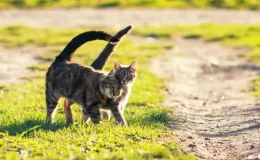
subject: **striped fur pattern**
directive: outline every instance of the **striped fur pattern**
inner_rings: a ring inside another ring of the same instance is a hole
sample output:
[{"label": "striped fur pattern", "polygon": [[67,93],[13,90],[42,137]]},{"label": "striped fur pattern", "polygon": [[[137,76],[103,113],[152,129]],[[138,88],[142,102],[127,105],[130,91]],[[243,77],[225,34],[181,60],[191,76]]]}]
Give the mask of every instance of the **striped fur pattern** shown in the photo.
[{"label": "striped fur pattern", "polygon": [[71,108],[72,103],[79,103],[82,107],[82,115],[84,121],[87,122],[90,118],[92,122],[97,123],[100,121],[100,113],[99,109],[102,108],[107,110],[111,110],[117,122],[126,125],[126,123],[118,104],[117,105],[117,101],[124,91],[123,90],[124,86],[115,77],[118,71],[114,69],[108,74],[96,70],[91,67],[82,66],[78,64],[70,62],[73,53],[77,48],[83,44],[88,41],[99,39],[108,41],[115,44],[118,40],[113,38],[108,34],[104,32],[96,31],[89,31],[81,34],[72,39],[69,43],[48,69],[46,76],[46,95],[47,113],[46,120],[49,122],[53,122],[55,114],[57,107],[58,100],[62,97],[66,98],[64,105],[64,112],[66,117],[66,121],[68,124],[73,122],[73,118]]},{"label": "striped fur pattern", "polygon": [[[82,113],[83,119],[86,123],[90,117],[93,123],[98,123],[100,120],[100,115],[99,108],[103,108],[110,109],[105,106],[108,99],[121,96],[122,90],[115,79],[113,71],[106,75],[104,72],[97,71],[90,67],[85,67],[74,63],[58,62],[60,63],[51,66],[47,74],[46,85],[46,92],[47,114],[47,121],[53,122],[57,105],[59,98],[63,97],[66,98],[64,105],[64,111],[67,123],[69,124],[73,122],[73,118],[71,109],[71,105],[74,103],[80,104],[82,107]],[[119,122],[123,122],[124,120],[121,115],[116,115],[115,119]],[[111,108],[112,112],[117,110],[117,108]]]},{"label": "striped fur pattern", "polygon": [[[129,66],[122,66],[118,61],[114,61],[114,72],[115,80],[116,78],[118,84],[121,86],[122,92],[119,97],[114,97],[113,99],[109,99],[107,102],[107,105],[114,105],[118,106],[114,108],[119,108],[119,110],[118,112],[123,115],[125,107],[128,101],[128,99],[131,93],[131,89],[134,82],[137,76],[136,70],[137,64],[137,62],[136,61],[132,62]],[[110,114],[109,111],[103,111],[102,113],[104,118],[110,118]],[[113,112],[112,110],[112,113],[115,117],[115,111]],[[123,123],[126,125],[126,122],[125,119]]]}]

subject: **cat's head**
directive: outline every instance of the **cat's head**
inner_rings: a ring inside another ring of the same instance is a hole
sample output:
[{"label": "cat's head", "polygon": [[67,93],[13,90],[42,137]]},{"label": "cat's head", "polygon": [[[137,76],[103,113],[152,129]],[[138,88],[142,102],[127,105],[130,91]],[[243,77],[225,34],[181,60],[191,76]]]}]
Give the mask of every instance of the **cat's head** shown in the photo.
[{"label": "cat's head", "polygon": [[125,66],[121,65],[118,61],[114,61],[114,74],[116,79],[120,85],[129,85],[129,84],[131,85],[134,81],[137,75],[136,71],[137,63],[138,62],[134,61],[128,66]]},{"label": "cat's head", "polygon": [[122,91],[121,87],[119,86],[121,86],[115,78],[114,73],[116,73],[112,70],[101,82],[102,91],[105,96],[106,94],[106,97],[111,98],[116,97],[121,95]]}]

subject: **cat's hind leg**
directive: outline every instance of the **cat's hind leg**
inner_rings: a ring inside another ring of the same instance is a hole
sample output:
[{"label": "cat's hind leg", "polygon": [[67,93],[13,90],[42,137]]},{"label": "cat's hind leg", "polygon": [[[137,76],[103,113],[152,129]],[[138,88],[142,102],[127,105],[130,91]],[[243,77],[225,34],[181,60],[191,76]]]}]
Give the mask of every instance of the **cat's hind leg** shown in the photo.
[{"label": "cat's hind leg", "polygon": [[64,102],[64,112],[66,120],[67,125],[68,124],[72,124],[73,122],[73,117],[71,107],[71,105],[74,103],[72,102],[67,99],[65,99]]},{"label": "cat's hind leg", "polygon": [[54,122],[54,118],[57,108],[58,101],[60,97],[55,96],[52,92],[48,91],[46,91],[46,102],[47,108],[46,106],[47,113],[46,120],[48,123],[52,123]]}]

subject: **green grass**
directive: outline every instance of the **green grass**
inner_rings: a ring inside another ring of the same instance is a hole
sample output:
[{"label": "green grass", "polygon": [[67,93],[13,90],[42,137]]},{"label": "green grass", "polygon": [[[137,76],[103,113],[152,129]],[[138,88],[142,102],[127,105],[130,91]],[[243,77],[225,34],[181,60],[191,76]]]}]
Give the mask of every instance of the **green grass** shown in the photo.
[{"label": "green grass", "polygon": [[98,0],[94,1],[86,0],[70,0],[72,1],[64,0],[2,0],[0,3],[0,8],[26,8],[45,7],[60,8],[83,7],[95,7],[99,8],[110,7],[129,7],[152,8],[221,8],[242,9],[260,9],[260,2],[257,0],[127,0],[129,1],[121,0]]},{"label": "green grass", "polygon": [[252,80],[251,81],[251,82],[248,88],[246,88],[246,91],[250,92],[251,94],[252,95],[258,98],[259,100],[260,98],[260,77],[258,77]]},{"label": "green grass", "polygon": [[[165,98],[160,89],[166,88],[164,82],[153,74],[147,69],[149,60],[153,57],[164,52],[164,48],[170,46],[162,46],[155,44],[142,44],[137,45],[129,39],[125,39],[117,49],[107,64],[106,70],[112,69],[114,58],[125,64],[129,64],[134,60],[138,60],[138,78],[133,87],[133,91],[125,112],[125,116],[129,126],[125,127],[114,124],[114,119],[95,125],[91,124],[87,126],[80,123],[81,119],[81,108],[77,105],[73,105],[73,112],[75,124],[68,126],[65,123],[65,118],[63,114],[62,99],[60,102],[55,124],[50,125],[45,123],[45,116],[46,112],[44,96],[44,83],[45,73],[51,62],[72,37],[89,29],[83,28],[70,30],[62,29],[38,29],[19,26],[12,26],[0,28],[0,42],[7,47],[27,46],[38,47],[46,47],[47,51],[39,56],[41,62],[33,66],[29,67],[33,72],[32,76],[25,77],[26,83],[5,86],[0,89],[0,159],[89,159],[195,159],[195,156],[183,154],[174,141],[175,136],[167,126],[168,122],[173,121],[167,114],[172,111],[162,107],[160,103]],[[85,65],[90,64],[105,45],[107,42],[95,41],[82,46],[75,54],[72,61]]]},{"label": "green grass", "polygon": [[260,61],[260,25],[242,25],[220,24],[201,24],[199,25],[194,25],[184,26],[180,25],[164,26],[144,26],[135,28],[133,33],[140,36],[148,37],[152,37],[164,39],[170,39],[177,36],[181,36],[188,39],[191,38],[201,38],[207,41],[214,42],[222,42],[224,45],[232,47],[244,47],[250,50],[242,55],[252,61]]}]

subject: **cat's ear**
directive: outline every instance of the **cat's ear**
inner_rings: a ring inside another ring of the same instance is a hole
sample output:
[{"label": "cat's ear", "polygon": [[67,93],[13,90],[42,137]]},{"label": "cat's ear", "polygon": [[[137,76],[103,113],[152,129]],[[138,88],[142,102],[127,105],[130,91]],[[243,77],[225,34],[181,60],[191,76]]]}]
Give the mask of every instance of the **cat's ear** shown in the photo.
[{"label": "cat's ear", "polygon": [[130,65],[129,67],[131,71],[135,72],[137,68],[137,61],[133,61]]},{"label": "cat's ear", "polygon": [[121,67],[120,63],[116,60],[114,60],[114,70],[119,70]]}]

